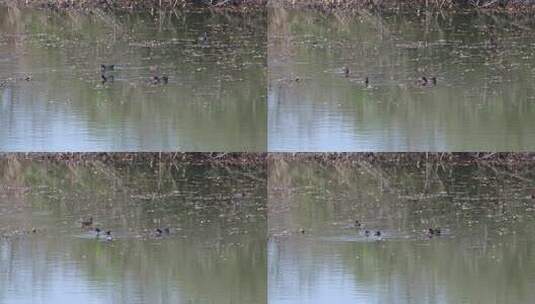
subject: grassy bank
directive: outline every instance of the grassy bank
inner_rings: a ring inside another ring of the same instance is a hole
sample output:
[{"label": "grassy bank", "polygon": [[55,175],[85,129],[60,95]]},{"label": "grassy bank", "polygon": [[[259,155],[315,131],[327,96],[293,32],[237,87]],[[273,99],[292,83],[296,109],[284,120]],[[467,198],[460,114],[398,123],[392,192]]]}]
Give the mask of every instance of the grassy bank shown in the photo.
[{"label": "grassy bank", "polygon": [[121,10],[149,10],[157,9],[170,10],[184,8],[202,7],[213,8],[236,8],[240,9],[255,8],[265,6],[268,0],[22,0],[8,1],[4,0],[0,2],[7,4],[11,4],[15,3],[18,6],[24,6],[57,9],[88,9],[95,8]]},{"label": "grassy bank", "polygon": [[5,158],[14,158],[20,160],[25,160],[55,162],[79,163],[92,162],[97,161],[105,164],[124,165],[128,165],[132,163],[148,163],[152,164],[165,163],[179,163],[183,165],[208,165],[212,166],[259,165],[263,165],[267,156],[263,153],[161,153],[147,152],[145,153],[0,153],[0,159]]},{"label": "grassy bank", "polygon": [[312,162],[328,164],[358,161],[366,161],[372,163],[390,163],[413,162],[417,163],[432,162],[440,162],[473,164],[480,163],[506,165],[520,165],[535,161],[535,153],[505,153],[483,152],[471,152],[457,153],[446,152],[442,153],[304,153],[270,154],[268,157],[269,161],[275,161],[282,160],[291,161]]},{"label": "grassy bank", "polygon": [[309,8],[324,10],[339,9],[355,9],[370,8],[379,9],[383,8],[396,9],[406,8],[425,9],[470,9],[493,10],[501,10],[519,13],[524,13],[528,11],[535,11],[535,1],[531,0],[270,0],[269,5],[274,6]]}]

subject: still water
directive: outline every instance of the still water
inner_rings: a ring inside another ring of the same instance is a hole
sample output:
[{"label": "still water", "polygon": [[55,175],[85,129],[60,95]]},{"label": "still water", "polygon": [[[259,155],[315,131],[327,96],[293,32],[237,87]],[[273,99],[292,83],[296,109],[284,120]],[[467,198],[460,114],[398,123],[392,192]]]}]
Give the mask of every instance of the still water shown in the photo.
[{"label": "still water", "polygon": [[[269,196],[268,291],[269,303],[531,303],[535,295],[535,201],[528,196],[535,183],[535,164],[523,165],[517,168],[498,166],[415,162],[397,163],[361,161],[332,165],[281,160],[269,166]],[[431,236],[426,232],[429,228],[442,230],[440,236]],[[360,220],[361,228],[355,228],[355,220]],[[373,236],[377,230],[382,232],[380,237]],[[371,230],[371,236],[365,236],[365,230]]]},{"label": "still water", "polygon": [[[266,205],[265,168],[186,166],[174,163],[153,164],[141,163],[129,165],[94,161],[84,164],[32,161],[9,157],[0,161],[0,303],[134,303],[266,303]],[[97,238],[94,231],[81,227],[80,220],[87,220],[91,215],[94,222],[93,226],[112,231],[113,241],[106,241],[104,235]],[[156,228],[169,228],[169,232],[157,237]]]},{"label": "still water", "polygon": [[[472,12],[447,13],[443,12],[429,13],[403,10],[377,13],[364,10],[359,13],[342,12],[327,13],[310,10],[301,11],[276,8],[270,11],[268,37],[269,82],[268,95],[268,151],[514,151],[535,149],[535,52],[535,34],[532,18]],[[421,76],[428,78],[428,85],[419,84]],[[431,77],[436,77],[437,85],[432,84]],[[347,78],[343,67],[348,68]],[[364,84],[367,76],[370,85]]]},{"label": "still water", "polygon": [[[0,5],[0,151],[7,151],[234,151],[265,151],[267,143],[266,90],[266,13],[261,11],[242,13],[198,11],[139,13],[115,13],[98,11],[57,13],[49,10],[20,9]],[[104,73],[108,79],[112,75],[115,80],[102,83],[101,64],[114,65],[114,69]],[[159,78],[168,77],[168,82],[153,83],[155,76]]]}]

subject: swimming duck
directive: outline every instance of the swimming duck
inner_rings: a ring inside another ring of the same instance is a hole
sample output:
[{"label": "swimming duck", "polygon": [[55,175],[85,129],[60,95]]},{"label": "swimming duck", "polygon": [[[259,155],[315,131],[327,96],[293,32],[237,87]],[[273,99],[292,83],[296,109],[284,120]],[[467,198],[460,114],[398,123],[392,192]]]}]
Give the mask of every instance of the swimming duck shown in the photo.
[{"label": "swimming duck", "polygon": [[169,229],[168,227],[164,229],[164,233],[168,235],[170,234],[170,227]]},{"label": "swimming duck", "polygon": [[155,236],[157,237],[161,237],[163,232],[160,228],[157,228],[155,231]]},{"label": "swimming duck", "polygon": [[109,81],[109,82],[113,82],[114,81],[114,77],[115,76],[111,75],[106,76],[105,74],[101,74],[102,84],[103,84]]},{"label": "swimming duck", "polygon": [[370,231],[369,230],[365,230],[365,236],[368,237],[369,237],[370,233]]},{"label": "swimming duck", "polygon": [[151,81],[151,83],[155,85],[163,82],[163,84],[168,84],[168,76],[164,76],[160,77],[155,75],[156,76],[152,76]]},{"label": "swimming duck", "polygon": [[349,77],[350,73],[350,72],[349,68],[344,66],[342,69],[344,73],[345,77]]},{"label": "swimming duck", "polygon": [[93,222],[93,218],[92,216],[90,217],[89,218],[84,220],[83,218],[81,221],[82,228],[83,228],[92,226]]},{"label": "swimming duck", "polygon": [[304,228],[300,228],[299,231],[300,233],[304,234],[305,233],[305,229]]},{"label": "swimming duck", "polygon": [[111,236],[111,231],[107,230],[109,231],[106,231],[106,241],[112,241],[113,239],[112,234]]},{"label": "swimming duck", "polygon": [[208,36],[206,32],[202,32],[204,33],[200,36],[199,36],[198,40],[200,43],[204,43],[207,42],[208,38]]},{"label": "swimming duck", "polygon": [[360,228],[362,225],[359,220],[355,220],[355,227]]},{"label": "swimming duck", "polygon": [[382,233],[380,232],[382,231],[376,231],[375,234],[375,236],[380,237]]},{"label": "swimming duck", "polygon": [[96,227],[94,230],[96,234],[96,238],[99,238],[101,230],[100,228]]},{"label": "swimming duck", "polygon": [[369,79],[370,78],[366,77],[364,82],[366,87],[369,87]]},{"label": "swimming duck", "polygon": [[101,64],[101,73],[107,73],[105,72],[113,71],[115,66],[114,64],[109,65]]},{"label": "swimming duck", "polygon": [[428,235],[430,236],[437,235],[437,236],[441,235],[441,229],[439,228],[434,228],[436,229],[430,228],[428,230]]},{"label": "swimming duck", "polygon": [[433,76],[433,77],[430,78],[431,82],[432,83],[430,83],[428,78],[424,76],[421,77],[421,78],[417,80],[417,84],[421,86],[426,86],[430,84],[436,87],[437,82],[437,78]]},{"label": "swimming duck", "polygon": [[428,83],[428,79],[424,76],[423,76],[417,80],[417,84],[421,86],[426,86]]}]

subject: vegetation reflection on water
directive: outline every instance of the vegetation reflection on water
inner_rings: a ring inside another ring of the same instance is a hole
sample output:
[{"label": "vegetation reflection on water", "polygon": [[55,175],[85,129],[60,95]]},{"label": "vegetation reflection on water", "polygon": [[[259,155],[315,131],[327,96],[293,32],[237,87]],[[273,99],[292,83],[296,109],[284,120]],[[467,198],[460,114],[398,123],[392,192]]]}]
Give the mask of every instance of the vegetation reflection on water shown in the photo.
[{"label": "vegetation reflection on water", "polygon": [[[530,303],[535,295],[532,287],[535,282],[535,202],[530,196],[530,189],[534,184],[535,164],[508,167],[485,164],[473,165],[429,162],[370,162],[363,160],[352,163],[343,162],[331,165],[278,159],[269,165],[269,222],[270,240],[268,246],[268,296],[271,303]],[[441,236],[429,236],[428,228],[441,228]],[[363,223],[361,228],[355,228],[355,219]],[[373,232],[368,238],[363,232],[366,228]],[[382,232],[381,237],[372,236],[377,229]]]},{"label": "vegetation reflection on water", "polygon": [[[277,8],[270,11],[268,35],[269,39],[268,146],[271,151],[515,151],[535,149],[535,92],[532,85],[535,80],[533,18],[517,16],[460,11],[456,13],[439,12],[395,11],[374,12],[363,10],[358,13],[339,11],[328,14],[311,10],[300,11]],[[428,78],[428,85],[419,84],[421,76]],[[437,77],[437,85],[432,85],[431,77]],[[369,87],[364,83],[369,77]]]},{"label": "vegetation reflection on water", "polygon": [[[266,220],[265,215],[266,193],[264,168],[188,166],[172,163],[137,163],[133,165],[107,164],[96,161],[83,164],[31,161],[11,157],[0,160],[0,177],[2,186],[0,196],[0,302],[13,303],[45,302],[68,303],[75,301],[82,303],[266,303]],[[79,219],[93,216],[95,226],[112,231],[113,241],[107,242],[104,237],[96,238],[94,232],[80,228]],[[157,236],[154,229],[170,228],[170,235]]]},{"label": "vegetation reflection on water", "polygon": [[[157,12],[152,15],[147,13],[113,13],[96,10],[84,12],[58,12],[0,6],[0,147],[2,151],[177,151],[265,151],[267,138],[265,75],[266,61],[266,13],[262,11],[217,13],[210,11]],[[113,78],[102,84],[101,64],[116,66],[105,76]],[[153,77],[169,77],[168,83],[154,83]]]}]

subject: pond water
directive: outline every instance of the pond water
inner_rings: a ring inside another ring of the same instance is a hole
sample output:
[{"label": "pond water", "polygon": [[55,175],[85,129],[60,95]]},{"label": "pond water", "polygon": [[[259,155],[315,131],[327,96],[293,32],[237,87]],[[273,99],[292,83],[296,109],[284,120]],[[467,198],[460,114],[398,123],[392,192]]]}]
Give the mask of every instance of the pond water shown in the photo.
[{"label": "pond water", "polygon": [[[0,302],[7,303],[162,303],[266,303],[266,195],[265,168],[229,166],[225,167],[187,166],[175,163],[152,164],[140,163],[130,165],[93,161],[83,164],[25,160],[21,158],[8,157],[0,160]],[[81,228],[81,221],[87,221],[93,216],[93,227]],[[113,239],[107,242],[104,233],[111,229]],[[98,237],[91,229],[102,228],[102,236]],[[163,229],[162,236],[157,235],[156,228]]]},{"label": "pond water", "polygon": [[[114,13],[98,11],[57,13],[49,10],[37,10],[0,6],[0,151],[7,151],[207,151],[265,151],[267,143],[266,68],[266,11],[252,11],[245,13],[216,13],[212,11],[198,11],[139,13]],[[100,64],[115,65],[103,75],[109,80],[103,83]],[[168,76],[168,83],[155,83],[154,77],[162,78]]]},{"label": "pond water", "polygon": [[[328,165],[309,162],[279,160],[269,166],[269,192],[268,297],[271,303],[530,303],[535,295],[535,201],[528,196],[535,183],[535,163],[514,168],[484,164],[476,165],[416,162],[394,163],[361,161]],[[440,236],[429,235],[428,228],[441,230]],[[381,237],[375,237],[375,231],[381,231]],[[359,229],[355,224],[356,219],[362,224]],[[370,230],[370,236],[365,236],[365,230]]]},{"label": "pond water", "polygon": [[[425,13],[414,10],[384,11],[380,13],[363,10],[358,13],[343,12],[327,13],[310,10],[291,10],[277,8],[270,10],[268,36],[269,83],[268,92],[268,151],[515,151],[535,149],[535,66],[533,18],[471,12],[447,13],[443,12]],[[428,79],[428,85],[419,84],[421,76]],[[437,77],[436,85],[432,85],[432,77]],[[367,76],[369,85],[364,84]],[[344,67],[348,69],[347,78]]]}]

